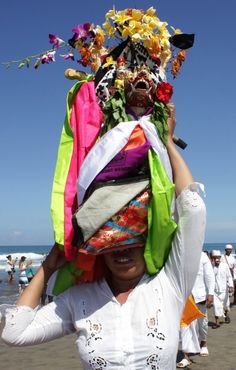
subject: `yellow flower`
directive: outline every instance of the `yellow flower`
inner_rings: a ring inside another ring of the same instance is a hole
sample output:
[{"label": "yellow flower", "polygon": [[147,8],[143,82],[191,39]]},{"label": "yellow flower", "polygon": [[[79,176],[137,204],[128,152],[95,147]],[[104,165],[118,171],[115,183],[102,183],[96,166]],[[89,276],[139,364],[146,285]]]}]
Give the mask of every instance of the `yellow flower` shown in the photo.
[{"label": "yellow flower", "polygon": [[141,35],[138,33],[136,33],[131,36],[132,40],[132,41],[136,42],[140,42],[142,39]]},{"label": "yellow flower", "polygon": [[113,5],[113,8],[107,12],[105,16],[107,18],[105,19],[111,18],[112,20],[115,14],[115,8]]},{"label": "yellow flower", "polygon": [[171,26],[171,28],[174,32],[174,35],[182,34],[182,31],[179,29],[177,28],[176,30],[175,28]]},{"label": "yellow flower", "polygon": [[159,35],[156,34],[156,35],[151,38],[147,39],[144,40],[144,45],[150,52],[150,53],[155,55],[158,56],[160,52],[161,48],[160,46]]},{"label": "yellow flower", "polygon": [[151,7],[147,9],[146,14],[146,15],[151,17],[155,15],[156,11],[153,7]]},{"label": "yellow flower", "polygon": [[105,31],[108,37],[110,37],[114,36],[115,32],[115,30],[109,21],[105,21],[107,22],[103,23],[103,27],[105,28]]},{"label": "yellow flower", "polygon": [[159,21],[158,23],[157,21],[157,28],[160,33],[162,33],[166,31],[167,29],[168,22],[167,24],[167,22],[163,22]]},{"label": "yellow flower", "polygon": [[143,14],[140,10],[136,9],[132,9],[132,16],[133,20],[140,21],[142,20]]},{"label": "yellow flower", "polygon": [[114,22],[119,25],[121,25],[125,23],[127,21],[131,20],[132,18],[132,17],[126,14],[124,13],[126,12],[120,11],[118,12],[114,15]]},{"label": "yellow flower", "polygon": [[101,26],[97,25],[94,29],[95,33],[99,33],[100,34],[103,36],[105,35],[105,33],[103,29],[102,30]]},{"label": "yellow flower", "polygon": [[143,18],[143,22],[148,23],[146,24],[150,24],[148,25],[153,28],[157,28],[157,26],[160,21],[157,17],[153,17],[146,15],[144,15]]},{"label": "yellow flower", "polygon": [[110,56],[106,58],[106,63],[102,65],[103,68],[108,67],[116,63],[113,59],[112,56]]},{"label": "yellow flower", "polygon": [[131,36],[131,28],[128,26],[124,26],[121,32],[122,32],[122,37],[127,37]]},{"label": "yellow flower", "polygon": [[160,36],[161,45],[163,50],[165,51],[170,49],[170,45],[169,38],[162,37]]}]

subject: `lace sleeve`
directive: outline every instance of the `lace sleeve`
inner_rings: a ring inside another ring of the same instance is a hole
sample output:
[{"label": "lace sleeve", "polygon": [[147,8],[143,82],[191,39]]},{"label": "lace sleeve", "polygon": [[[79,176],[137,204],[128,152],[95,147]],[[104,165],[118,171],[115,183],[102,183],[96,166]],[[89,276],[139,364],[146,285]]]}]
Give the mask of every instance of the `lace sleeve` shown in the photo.
[{"label": "lace sleeve", "polygon": [[58,338],[75,331],[71,316],[72,318],[70,307],[68,300],[68,294],[63,293],[53,302],[45,306],[35,309],[25,306],[15,306],[6,310],[6,322],[2,334],[3,341],[8,344],[14,346],[21,346],[32,345],[46,342]]},{"label": "lace sleeve", "polygon": [[165,271],[172,286],[178,295],[185,300],[191,292],[198,270],[202,248],[205,236],[206,216],[206,211],[204,202],[200,194],[203,189],[202,185],[197,183],[193,183],[183,190],[176,200],[177,211],[179,219],[177,231],[174,238],[170,254],[165,266]]}]

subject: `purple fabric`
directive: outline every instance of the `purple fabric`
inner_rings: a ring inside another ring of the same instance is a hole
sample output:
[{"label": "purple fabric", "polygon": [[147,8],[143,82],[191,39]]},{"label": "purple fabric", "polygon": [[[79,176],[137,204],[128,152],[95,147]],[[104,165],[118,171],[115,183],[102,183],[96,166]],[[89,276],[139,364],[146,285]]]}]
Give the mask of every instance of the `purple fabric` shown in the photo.
[{"label": "purple fabric", "polygon": [[123,177],[130,173],[134,172],[137,169],[142,165],[146,158],[148,151],[150,147],[150,143],[148,141],[142,145],[132,149],[126,150],[121,150],[104,168],[95,178],[95,182],[102,181],[106,181]]}]

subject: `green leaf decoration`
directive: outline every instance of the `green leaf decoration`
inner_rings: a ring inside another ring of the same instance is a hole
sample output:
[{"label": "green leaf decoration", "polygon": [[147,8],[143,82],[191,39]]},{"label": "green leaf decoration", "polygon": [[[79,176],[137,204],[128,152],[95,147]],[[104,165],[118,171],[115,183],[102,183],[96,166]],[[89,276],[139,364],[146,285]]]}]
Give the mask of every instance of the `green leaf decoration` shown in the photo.
[{"label": "green leaf decoration", "polygon": [[41,62],[39,58],[35,63],[34,66],[35,70],[36,69],[40,66]]},{"label": "green leaf decoration", "polygon": [[115,127],[118,123],[130,120],[127,114],[126,115],[125,107],[126,103],[124,91],[123,89],[118,89],[108,101],[107,101],[103,110],[104,116],[104,125],[102,128],[100,135],[103,136],[106,132]]},{"label": "green leaf decoration", "polygon": [[[115,92],[113,96],[107,101],[103,110],[104,116],[104,123],[99,136],[103,136],[106,132],[115,127],[118,123],[122,122],[131,121],[125,110],[126,102],[124,91],[123,89],[120,89]],[[169,110],[166,104],[158,101],[154,101],[153,107],[153,111],[150,120],[155,126],[158,132],[160,138],[164,145],[166,145],[168,137],[168,133],[169,131],[167,121],[169,114]]]},{"label": "green leaf decoration", "polygon": [[25,60],[25,62],[28,69],[30,65],[30,59],[28,56]]},{"label": "green leaf decoration", "polygon": [[18,66],[19,69],[23,68],[25,65],[24,61],[23,63],[22,61]]},{"label": "green leaf decoration", "polygon": [[151,116],[151,122],[154,124],[157,129],[160,138],[164,144],[165,145],[166,145],[168,137],[168,133],[169,131],[167,121],[169,114],[169,110],[167,106],[163,103],[158,101],[155,101],[153,107],[153,112]]}]

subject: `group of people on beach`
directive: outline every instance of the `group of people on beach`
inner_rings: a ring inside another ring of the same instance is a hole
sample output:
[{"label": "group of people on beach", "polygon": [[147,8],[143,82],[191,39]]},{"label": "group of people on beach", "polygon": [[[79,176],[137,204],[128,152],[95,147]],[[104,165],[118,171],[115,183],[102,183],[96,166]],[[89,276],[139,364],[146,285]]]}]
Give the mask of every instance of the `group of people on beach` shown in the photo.
[{"label": "group of people on beach", "polygon": [[[34,275],[34,271],[32,265],[32,260],[30,259],[27,260],[25,256],[21,256],[21,257],[18,263],[19,274],[18,279],[19,294],[22,294],[23,290],[28,286]],[[16,264],[18,260],[17,256],[14,260],[11,255],[7,255],[6,258],[6,263],[5,270],[7,273],[8,279],[8,283],[10,284],[12,283],[14,279],[14,275],[16,271]]]},{"label": "group of people on beach", "polygon": [[[192,296],[197,307],[202,315],[194,320],[188,325],[181,325],[180,332],[180,348],[183,354],[183,358],[177,364],[177,368],[185,368],[192,364],[189,355],[200,353],[200,356],[208,356],[207,337],[209,323],[208,322],[207,309],[213,307],[213,311],[215,320],[211,325],[212,329],[216,329],[220,327],[222,318],[227,325],[231,322],[229,314],[230,308],[230,303],[236,305],[236,299],[235,289],[236,279],[236,258],[232,255],[233,247],[231,244],[225,244],[225,253],[222,255],[220,250],[215,250],[202,252],[200,262],[199,270],[192,291]],[[230,302],[230,296],[234,298]]]}]

